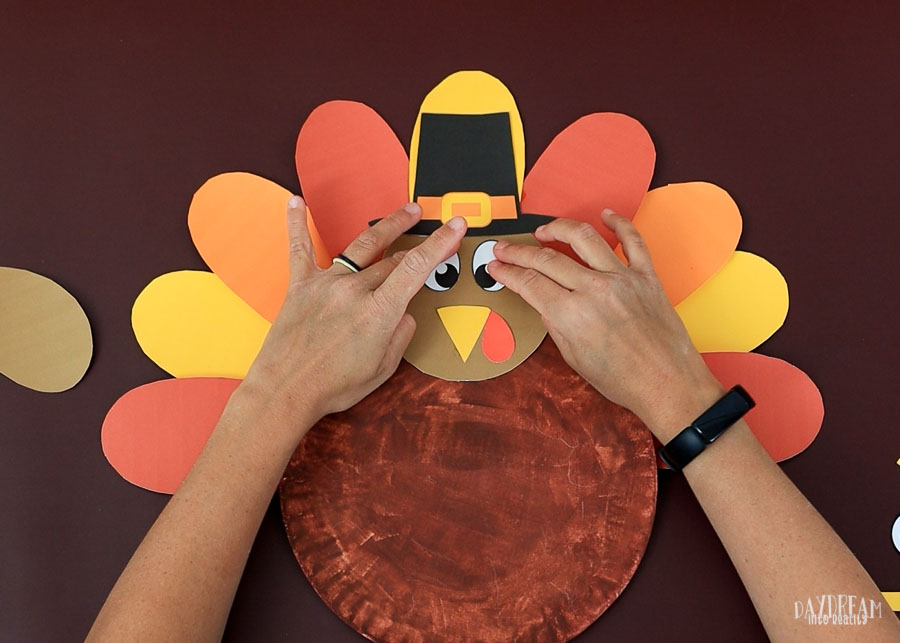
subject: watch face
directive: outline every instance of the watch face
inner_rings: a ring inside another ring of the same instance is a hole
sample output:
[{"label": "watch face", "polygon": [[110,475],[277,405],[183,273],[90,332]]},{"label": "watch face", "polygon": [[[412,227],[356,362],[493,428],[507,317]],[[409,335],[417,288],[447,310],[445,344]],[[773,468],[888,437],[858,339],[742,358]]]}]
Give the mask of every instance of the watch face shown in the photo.
[{"label": "watch face", "polygon": [[671,468],[679,472],[705,449],[709,442],[700,433],[694,425],[684,429],[659,450],[660,458]]},{"label": "watch face", "polygon": [[739,386],[735,386],[731,390],[696,419],[692,424],[706,442],[710,443],[745,415],[756,404],[745,390]]}]

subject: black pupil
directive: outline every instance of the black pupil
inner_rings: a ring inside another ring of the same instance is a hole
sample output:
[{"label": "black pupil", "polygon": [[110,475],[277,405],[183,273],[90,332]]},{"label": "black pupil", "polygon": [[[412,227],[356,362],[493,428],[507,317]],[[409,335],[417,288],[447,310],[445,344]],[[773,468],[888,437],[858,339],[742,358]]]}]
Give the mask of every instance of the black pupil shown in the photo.
[{"label": "black pupil", "polygon": [[458,271],[451,263],[443,263],[435,269],[435,280],[437,284],[443,288],[448,289],[452,287],[457,282],[459,275]]},{"label": "black pupil", "polygon": [[475,281],[481,288],[486,289],[493,287],[497,283],[496,280],[491,277],[487,271],[486,264],[477,267],[474,274]]}]

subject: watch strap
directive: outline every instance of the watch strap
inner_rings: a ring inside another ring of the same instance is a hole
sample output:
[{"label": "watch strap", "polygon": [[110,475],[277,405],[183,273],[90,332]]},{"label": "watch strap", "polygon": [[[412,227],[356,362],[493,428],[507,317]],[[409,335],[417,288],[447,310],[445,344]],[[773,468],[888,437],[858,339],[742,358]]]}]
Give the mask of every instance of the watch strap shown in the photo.
[{"label": "watch strap", "polygon": [[755,402],[742,386],[737,385],[666,444],[659,449],[659,455],[663,462],[675,471],[680,471],[695,458],[723,433],[755,406]]}]

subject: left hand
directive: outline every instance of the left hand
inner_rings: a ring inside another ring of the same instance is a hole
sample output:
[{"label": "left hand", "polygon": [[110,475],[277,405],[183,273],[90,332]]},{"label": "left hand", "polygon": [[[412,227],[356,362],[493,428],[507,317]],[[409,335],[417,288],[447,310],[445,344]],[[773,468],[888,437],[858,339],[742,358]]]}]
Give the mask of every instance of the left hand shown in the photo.
[{"label": "left hand", "polygon": [[494,247],[496,260],[487,265],[490,275],[524,298],[539,314],[566,361],[608,399],[635,412],[663,442],[724,393],[693,345],[681,321],[671,305],[654,270],[647,248],[632,222],[608,210],[602,213],[602,222],[617,235],[629,263],[622,263],[600,234],[589,224],[559,218],[535,231],[536,238],[543,243],[555,241],[569,244],[585,266],[549,247],[542,248],[498,242]]},{"label": "left hand", "polygon": [[415,329],[415,321],[406,311],[409,301],[424,284],[431,271],[456,251],[466,231],[465,219],[451,219],[415,249],[379,260],[383,252],[422,216],[419,206],[411,204],[394,212],[360,234],[343,253],[364,269],[356,274],[340,264],[324,270],[317,267],[306,221],[305,202],[299,197],[292,197],[288,203],[287,222],[290,244],[290,282],[285,301],[258,355],[245,379],[245,386],[257,391],[273,411],[296,417],[301,411],[312,424],[324,415],[349,408],[375,389],[395,371]]}]

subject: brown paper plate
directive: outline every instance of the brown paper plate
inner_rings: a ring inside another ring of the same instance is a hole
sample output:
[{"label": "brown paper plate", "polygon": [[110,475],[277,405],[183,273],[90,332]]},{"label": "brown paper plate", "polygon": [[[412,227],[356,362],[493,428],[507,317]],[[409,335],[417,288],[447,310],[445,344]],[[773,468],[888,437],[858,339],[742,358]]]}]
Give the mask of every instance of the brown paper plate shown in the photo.
[{"label": "brown paper plate", "polygon": [[283,515],[293,552],[316,591],[338,616],[368,638],[385,641],[492,640],[564,641],[583,631],[618,597],[634,573],[647,544],[655,511],[657,471],[651,434],[634,415],[604,399],[566,365],[549,339],[531,358],[505,377],[476,383],[448,382],[428,377],[405,362],[389,382],[349,411],[325,418],[306,436],[289,464],[280,489]]}]

